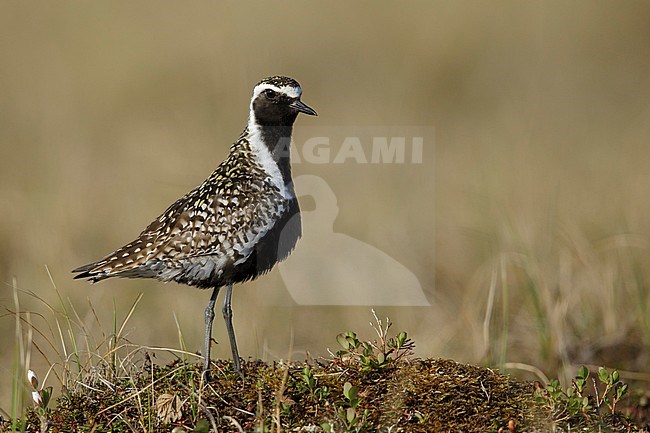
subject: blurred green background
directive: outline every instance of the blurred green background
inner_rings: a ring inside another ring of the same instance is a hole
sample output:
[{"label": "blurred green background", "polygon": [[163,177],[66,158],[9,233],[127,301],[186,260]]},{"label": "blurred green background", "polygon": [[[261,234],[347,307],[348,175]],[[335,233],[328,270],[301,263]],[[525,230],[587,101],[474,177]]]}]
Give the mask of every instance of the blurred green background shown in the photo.
[{"label": "blurred green background", "polygon": [[[650,3],[644,1],[350,2],[333,5],[322,2],[4,2],[0,3],[0,304],[13,311],[12,281],[60,309],[54,285],[98,340],[111,332],[114,304],[120,321],[140,291],[145,296],[127,325],[128,339],[138,344],[179,348],[175,312],[189,351],[201,350],[204,308],[210,293],[183,286],[140,280],[108,280],[94,286],[71,279],[70,269],[97,259],[132,239],[171,202],[201,182],[221,161],[245,124],[251,88],[263,77],[282,73],[297,78],[303,88],[303,100],[318,111],[319,118],[298,118],[294,139],[304,142],[313,126],[341,132],[357,127],[423,127],[436,132],[425,140],[422,164],[295,164],[294,175],[313,174],[323,178],[334,191],[339,211],[333,229],[383,251],[416,275],[432,307],[377,307],[379,317],[391,316],[395,331],[407,330],[416,343],[418,355],[497,365],[516,362],[534,366],[555,377],[582,362],[648,373],[650,334],[650,254]],[[310,307],[292,302],[276,268],[269,276],[235,288],[234,313],[241,355],[270,360],[303,354],[324,355],[340,332],[351,330],[372,338],[370,307]],[[8,313],[0,319],[0,388],[8,391],[15,344],[14,317]],[[42,312],[30,319],[45,334],[58,331],[42,301],[21,293],[21,311]],[[230,357],[223,323],[215,321],[216,357]],[[43,357],[32,349],[31,364],[45,372]],[[314,277],[313,286],[327,292],[328,287]]]}]

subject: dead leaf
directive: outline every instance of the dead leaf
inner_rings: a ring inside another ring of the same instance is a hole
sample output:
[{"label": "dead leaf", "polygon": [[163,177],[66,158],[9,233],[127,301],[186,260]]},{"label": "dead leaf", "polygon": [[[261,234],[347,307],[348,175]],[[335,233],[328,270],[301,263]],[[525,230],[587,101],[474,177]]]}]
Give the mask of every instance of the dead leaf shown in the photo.
[{"label": "dead leaf", "polygon": [[164,394],[160,394],[156,400],[157,418],[164,423],[174,422],[182,417],[182,402],[178,395]]}]

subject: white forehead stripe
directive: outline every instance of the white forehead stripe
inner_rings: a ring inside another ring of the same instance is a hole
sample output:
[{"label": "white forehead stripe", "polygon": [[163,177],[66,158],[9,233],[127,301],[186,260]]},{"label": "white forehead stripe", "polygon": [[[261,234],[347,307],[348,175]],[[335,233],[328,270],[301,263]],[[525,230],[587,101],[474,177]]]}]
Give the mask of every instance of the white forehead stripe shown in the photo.
[{"label": "white forehead stripe", "polygon": [[272,84],[266,83],[257,85],[254,89],[252,99],[254,100],[257,96],[265,90],[270,89],[280,93],[286,94],[288,97],[294,98],[301,96],[302,91],[300,87],[288,86],[283,86],[279,87]]}]

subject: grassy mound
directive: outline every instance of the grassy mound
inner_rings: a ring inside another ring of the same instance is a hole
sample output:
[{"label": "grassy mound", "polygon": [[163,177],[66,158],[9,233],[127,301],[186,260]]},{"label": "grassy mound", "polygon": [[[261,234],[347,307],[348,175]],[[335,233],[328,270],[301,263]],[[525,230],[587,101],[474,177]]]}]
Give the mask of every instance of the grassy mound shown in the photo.
[{"label": "grassy mound", "polygon": [[[340,357],[328,362],[276,363],[247,362],[243,364],[245,380],[234,373],[230,362],[220,361],[213,364],[211,383],[202,382],[201,366],[179,361],[163,366],[146,363],[130,377],[108,379],[96,371],[79,390],[64,392],[51,410],[29,410],[25,418],[25,431],[79,432],[83,431],[142,432],[290,432],[490,432],[573,431],[579,428],[588,431],[644,431],[619,414],[600,415],[596,412],[578,411],[573,412],[557,398],[542,395],[533,383],[516,381],[493,370],[442,359],[397,360],[378,368],[370,368],[352,359]],[[9,431],[10,423],[5,423],[4,428]]]}]

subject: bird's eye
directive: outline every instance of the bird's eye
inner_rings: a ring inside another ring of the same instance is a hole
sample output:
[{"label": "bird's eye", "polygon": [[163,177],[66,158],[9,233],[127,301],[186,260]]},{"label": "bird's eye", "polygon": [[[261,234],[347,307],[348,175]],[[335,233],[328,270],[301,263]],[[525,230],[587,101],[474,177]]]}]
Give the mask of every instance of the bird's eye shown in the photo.
[{"label": "bird's eye", "polygon": [[264,91],[265,96],[269,99],[275,99],[277,96],[277,92],[274,91],[270,89],[268,89]]}]

